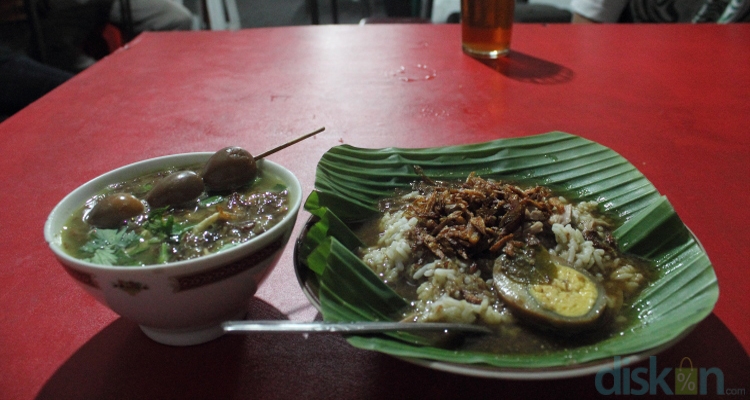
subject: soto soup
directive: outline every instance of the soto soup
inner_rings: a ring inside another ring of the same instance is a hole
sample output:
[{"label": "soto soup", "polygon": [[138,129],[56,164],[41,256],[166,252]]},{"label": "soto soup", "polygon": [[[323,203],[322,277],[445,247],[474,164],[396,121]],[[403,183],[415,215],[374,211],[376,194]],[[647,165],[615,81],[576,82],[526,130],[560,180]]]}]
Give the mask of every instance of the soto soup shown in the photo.
[{"label": "soto soup", "polygon": [[[98,194],[90,198],[70,217],[61,234],[63,249],[73,257],[97,264],[121,266],[141,266],[163,264],[191,259],[218,252],[244,243],[270,229],[283,219],[289,212],[289,192],[281,178],[256,167],[249,154],[238,148],[227,148],[220,151],[206,163],[180,168],[168,168],[107,186]],[[242,163],[221,163],[230,179],[217,180],[213,169],[217,154],[222,158],[242,159]],[[214,178],[206,180],[212,173]]]}]

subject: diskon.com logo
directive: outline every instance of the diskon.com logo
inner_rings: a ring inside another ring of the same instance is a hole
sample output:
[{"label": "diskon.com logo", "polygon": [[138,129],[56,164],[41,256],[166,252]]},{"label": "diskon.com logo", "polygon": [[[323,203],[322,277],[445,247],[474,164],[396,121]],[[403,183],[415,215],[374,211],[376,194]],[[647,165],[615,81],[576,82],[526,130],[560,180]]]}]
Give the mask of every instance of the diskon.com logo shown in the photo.
[{"label": "diskon.com logo", "polygon": [[[598,392],[604,395],[632,395],[657,394],[659,389],[665,394],[693,394],[699,394],[703,395],[708,394],[709,378],[713,377],[716,394],[721,395],[725,394],[724,385],[724,376],[722,370],[718,368],[694,368],[691,360],[687,357],[683,358],[679,367],[674,369],[673,379],[668,379],[673,369],[667,368],[657,371],[656,356],[649,357],[649,367],[640,367],[634,368],[622,367],[621,358],[617,355],[614,359],[614,365],[612,369],[605,369],[598,372],[595,378],[595,385]],[[726,394],[744,394],[746,389],[727,389]],[[606,376],[610,376],[614,379],[611,385],[604,382]],[[673,384],[674,392],[669,384]]]}]

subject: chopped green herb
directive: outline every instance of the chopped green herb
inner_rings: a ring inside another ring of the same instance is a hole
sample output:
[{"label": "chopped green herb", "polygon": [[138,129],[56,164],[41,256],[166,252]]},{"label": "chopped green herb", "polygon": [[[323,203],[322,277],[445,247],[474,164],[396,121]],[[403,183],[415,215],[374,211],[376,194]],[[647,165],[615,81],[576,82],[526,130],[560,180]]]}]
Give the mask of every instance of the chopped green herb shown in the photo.
[{"label": "chopped green herb", "polygon": [[129,232],[124,228],[119,230],[111,229],[95,229],[91,231],[90,239],[80,250],[93,253],[98,249],[118,248],[123,249],[132,245],[140,240],[140,236],[133,232]]},{"label": "chopped green herb", "polygon": [[93,263],[105,265],[114,265],[118,262],[118,258],[111,249],[97,249],[94,253],[93,257],[88,260]]},{"label": "chopped green herb", "polygon": [[94,263],[108,265],[128,265],[134,263],[127,251],[128,248],[139,245],[141,240],[140,236],[134,232],[122,228],[121,230],[109,229],[95,229],[91,231],[89,240],[81,247],[81,251],[93,255],[87,260]]},{"label": "chopped green herb", "polygon": [[215,195],[206,198],[200,201],[199,202],[199,206],[202,207],[210,207],[214,205],[218,204],[224,201],[224,197],[219,195]]},{"label": "chopped green herb", "polygon": [[173,235],[174,217],[171,215],[165,218],[163,217],[168,207],[162,207],[151,211],[148,216],[147,221],[144,225],[144,229],[151,232],[154,236],[159,237],[161,236],[168,237]]},{"label": "chopped green herb", "polygon": [[162,243],[160,248],[158,260],[158,263],[166,263],[169,261],[170,251],[169,253],[170,247],[167,243]]},{"label": "chopped green herb", "polygon": [[171,236],[175,236],[179,238],[183,234],[191,229],[199,223],[192,223],[194,222],[189,223],[185,222],[187,223],[176,223],[172,225],[171,234]]}]

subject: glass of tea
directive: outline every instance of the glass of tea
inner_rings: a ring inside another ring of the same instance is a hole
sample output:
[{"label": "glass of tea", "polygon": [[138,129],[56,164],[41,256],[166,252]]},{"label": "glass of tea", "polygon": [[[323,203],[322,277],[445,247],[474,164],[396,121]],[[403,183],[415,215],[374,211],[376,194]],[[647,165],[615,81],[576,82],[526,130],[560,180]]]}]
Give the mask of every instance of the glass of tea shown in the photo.
[{"label": "glass of tea", "polygon": [[515,0],[461,0],[462,47],[464,52],[474,57],[481,58],[494,59],[505,55],[509,52],[514,12]]}]

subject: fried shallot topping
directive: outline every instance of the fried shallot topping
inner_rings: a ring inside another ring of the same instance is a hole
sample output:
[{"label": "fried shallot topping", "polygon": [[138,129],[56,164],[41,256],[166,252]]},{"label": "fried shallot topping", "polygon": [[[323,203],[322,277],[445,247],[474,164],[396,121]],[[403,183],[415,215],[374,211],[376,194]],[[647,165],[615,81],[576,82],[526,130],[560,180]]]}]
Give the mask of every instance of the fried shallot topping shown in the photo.
[{"label": "fried shallot topping", "polygon": [[552,214],[562,212],[564,206],[558,197],[553,197],[549,188],[538,186],[526,190],[514,185],[480,178],[473,173],[460,185],[429,181],[418,183],[416,189],[425,195],[416,197],[406,208],[407,217],[418,217],[418,224],[414,233],[415,250],[426,249],[439,259],[456,256],[468,260],[484,256],[497,256],[503,253],[513,257],[515,250],[527,244],[539,244],[539,235],[550,231],[549,218]]}]

